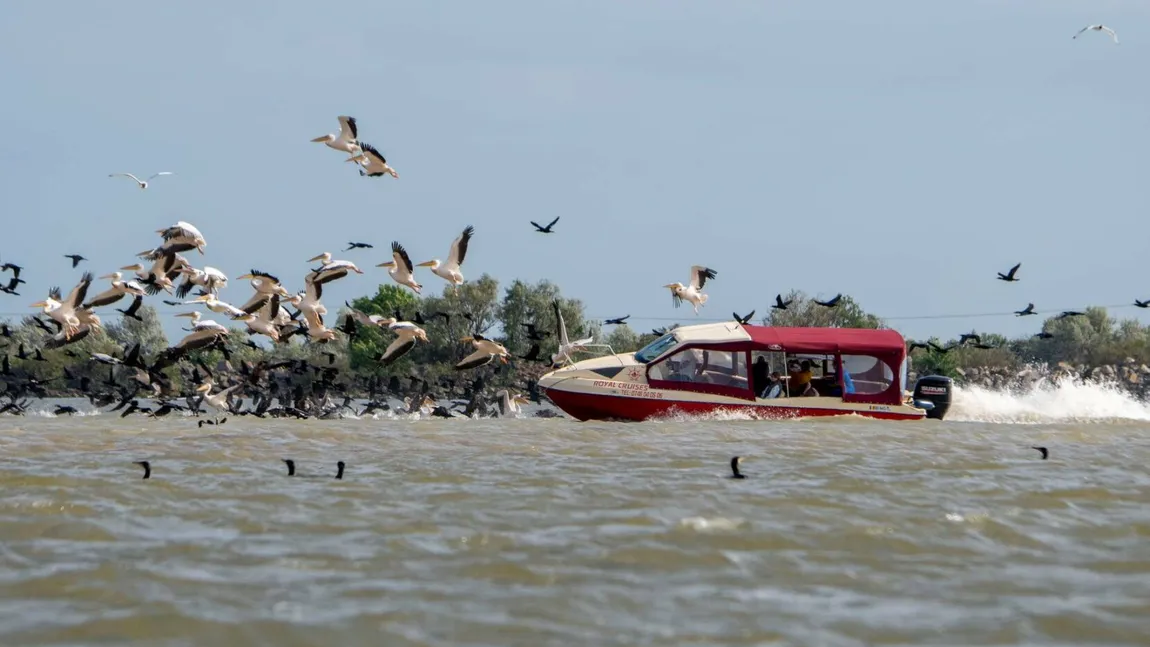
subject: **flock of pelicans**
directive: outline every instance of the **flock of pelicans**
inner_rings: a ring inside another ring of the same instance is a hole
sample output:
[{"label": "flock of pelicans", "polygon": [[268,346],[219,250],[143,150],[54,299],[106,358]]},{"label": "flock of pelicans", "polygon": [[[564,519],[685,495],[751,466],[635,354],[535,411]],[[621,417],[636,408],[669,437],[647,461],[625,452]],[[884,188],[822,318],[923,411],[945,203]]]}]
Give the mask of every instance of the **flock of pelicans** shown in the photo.
[{"label": "flock of pelicans", "polygon": [[[16,357],[46,362],[43,351],[63,350],[102,328],[98,310],[132,297],[130,306],[116,311],[135,320],[145,297],[167,292],[183,301],[164,300],[170,306],[198,306],[246,325],[248,334],[265,336],[274,344],[283,344],[298,335],[317,345],[334,340],[339,332],[353,338],[357,325],[388,331],[395,336],[377,360],[386,367],[429,338],[417,323],[368,314],[349,307],[343,323],[335,328],[326,327],[322,286],[352,274],[365,274],[352,261],[335,259],[327,251],[308,260],[319,265],[307,270],[301,292],[290,292],[276,276],[254,269],[236,278],[248,280],[254,292],[241,307],[219,299],[220,291],[228,286],[228,276],[214,267],[197,268],[182,254],[194,250],[203,255],[207,243],[200,230],[186,221],[158,230],[162,244],[137,255],[143,260],[101,277],[110,281],[109,288],[89,299],[93,276],[87,272],[66,296],[53,287],[45,299],[34,304],[48,319],[30,318],[48,337],[30,354],[21,345]],[[296,360],[247,366],[224,385],[201,363],[185,374],[197,386],[185,395],[188,410],[197,415],[204,406],[220,413],[296,416],[337,416],[350,407],[350,396],[337,406],[330,396],[335,389],[335,368],[310,367]],[[90,359],[113,367],[106,385],[112,387],[112,393],[91,392],[91,380],[81,380],[79,385],[96,407],[115,403],[122,416],[135,412],[158,416],[186,408],[171,401],[178,395],[163,370],[188,358],[192,351],[217,349],[229,358],[229,329],[195,310],[177,315],[191,319],[190,334],[159,354],[149,367],[141,357],[139,344],[124,349],[122,358],[96,353]],[[457,291],[465,280],[461,270],[475,229],[468,225],[451,243],[446,262],[435,259],[414,265],[402,243],[391,242],[392,259],[376,266],[385,268],[393,281],[420,295],[423,286],[415,279],[416,267],[425,267]],[[378,149],[360,139],[355,117],[338,116],[340,131],[311,139],[350,156],[344,161],[357,163],[361,177],[400,176]],[[44,397],[45,385],[31,376],[13,371],[6,353],[0,366],[1,413],[23,414],[29,394]],[[509,352],[502,344],[476,333],[462,339],[473,351],[454,366],[463,372],[498,361],[508,364]],[[688,283],[667,283],[676,307],[688,301],[696,314],[708,299],[703,286],[718,275],[712,268],[694,265]],[[593,346],[591,337],[570,341],[556,302],[558,351],[550,357],[552,367],[571,361],[573,353]],[[434,404],[425,381],[423,390],[404,400],[406,410],[450,416],[460,414]],[[8,282],[0,281],[0,292],[18,296],[22,267],[11,262],[0,264],[0,273],[9,272]],[[299,385],[284,389],[282,372],[305,373],[312,369],[322,377],[306,391]],[[525,396],[504,390],[497,393],[502,414],[518,413]],[[471,396],[464,415],[484,415],[487,409],[478,384],[462,391]],[[113,173],[109,177],[127,177],[145,191],[156,178],[174,174],[164,170],[142,179],[131,173]],[[1117,43],[1116,32],[1098,23],[1082,28],[1073,38],[1087,31],[1105,32]],[[391,407],[373,397],[382,390],[375,384],[369,406],[359,414]],[[234,399],[245,394],[253,396],[252,408],[240,412]],[[559,217],[545,225],[531,221],[537,233],[552,234]],[[155,409],[144,407],[136,398],[141,392],[160,403]],[[910,347],[945,352],[951,349],[912,342]],[[997,278],[1016,282],[1017,265]],[[351,242],[345,251],[373,248],[370,244]],[[779,294],[772,308],[785,310],[789,304]],[[838,306],[840,295],[817,304],[830,308]],[[87,259],[77,254],[69,254],[73,269]],[[0,343],[13,334],[6,325],[0,328]],[[130,369],[126,382],[118,379],[116,368]],[[1018,316],[1036,314],[1031,303]],[[67,370],[59,379],[77,382]],[[58,407],[56,413],[75,413],[70,407]],[[200,424],[223,424],[218,417]],[[1061,318],[1085,314],[1069,310]],[[1135,301],[1139,307],[1149,307],[1150,302]],[[124,280],[125,271],[134,272],[134,277]],[[198,295],[184,301],[194,288]],[[388,388],[396,392],[395,377]],[[965,334],[963,342],[978,336]],[[752,315],[736,318],[745,323]],[[622,323],[623,317],[606,323]],[[243,343],[258,348],[250,339]]]},{"label": "flock of pelicans", "polygon": [[[129,307],[116,310],[126,317],[142,320],[138,313],[145,297],[165,293],[181,300],[163,300],[169,306],[198,306],[247,326],[247,334],[267,337],[273,344],[285,344],[296,335],[318,345],[334,340],[339,332],[353,339],[359,325],[395,334],[377,360],[383,366],[391,365],[429,336],[417,323],[361,312],[347,304],[347,315],[336,329],[326,326],[327,308],[322,301],[324,286],[354,273],[365,274],[353,261],[333,259],[328,251],[313,257],[303,279],[303,289],[293,293],[274,275],[254,269],[236,278],[249,281],[253,293],[240,307],[219,298],[230,281],[222,271],[211,266],[195,267],[184,253],[195,251],[203,255],[208,241],[193,224],[183,221],[157,231],[161,244],[138,255],[143,260],[98,278],[110,281],[107,290],[90,297],[94,277],[87,271],[67,295],[53,287],[45,299],[31,305],[47,317],[33,316],[28,320],[48,335],[32,353],[21,345],[16,357],[46,362],[43,351],[72,352],[67,348],[103,327],[97,311],[132,297]],[[178,364],[196,350],[219,350],[229,359],[229,328],[193,309],[175,316],[190,318],[189,334],[159,354],[149,366],[141,356],[139,344],[125,348],[120,358],[96,352],[88,359],[113,367],[104,385],[113,387],[111,393],[93,392],[91,380],[75,383],[97,407],[119,403],[111,410],[160,416],[184,408],[197,415],[204,407],[218,412],[216,418],[203,424],[222,424],[218,413],[319,417],[342,416],[345,409],[360,415],[392,408],[374,397],[383,390],[379,381],[371,387],[368,408],[356,413],[348,396],[339,405],[330,397],[337,389],[334,367],[312,367],[296,360],[246,366],[223,385],[202,362],[183,372],[195,386],[184,407],[171,401],[178,396],[163,369]],[[468,225],[451,243],[446,262],[434,259],[415,265],[402,243],[391,242],[391,260],[379,264],[395,283],[421,295],[423,287],[415,277],[416,267],[425,267],[457,291],[465,280],[461,270],[475,229]],[[359,140],[356,119],[340,115],[340,132],[312,140],[349,154],[367,177],[399,176],[374,147]],[[406,413],[421,411],[441,416],[488,415],[481,379],[466,388],[451,380],[445,386],[470,398],[463,414],[435,404],[426,383],[403,401]],[[44,383],[13,371],[7,353],[0,368],[0,397],[7,397],[0,413],[23,414],[29,395],[44,397]],[[509,363],[510,354],[502,344],[476,333],[461,340],[473,350],[453,367],[458,371],[476,369],[494,362]],[[558,302],[554,302],[558,348],[549,361],[554,367],[572,359],[572,354],[591,345],[592,338],[569,340]],[[310,369],[321,375],[317,388],[283,388],[285,373],[307,373]],[[527,400],[523,395],[505,390],[495,393],[501,414],[514,415]],[[17,296],[23,267],[11,262],[0,264],[0,271],[11,275],[0,291]],[[153,178],[173,174],[167,170],[142,180],[130,173],[114,173],[110,177],[127,176],[145,190]],[[239,411],[235,398],[245,395],[253,396],[251,409]],[[137,398],[141,393],[161,403],[154,409],[143,407]],[[684,287],[686,298],[700,304],[706,298]],[[541,233],[552,233],[558,217],[546,226],[532,223]],[[369,243],[350,242],[347,250],[373,248]],[[394,376],[388,388],[394,395],[403,392]],[[6,324],[0,331],[0,343],[13,335]],[[534,347],[525,359],[546,361]],[[88,259],[71,253],[72,268]],[[75,414],[74,408],[63,406],[54,413]],[[127,370],[127,381],[120,380],[115,369]],[[77,382],[67,370],[59,379]],[[250,338],[242,343],[259,348]]]}]

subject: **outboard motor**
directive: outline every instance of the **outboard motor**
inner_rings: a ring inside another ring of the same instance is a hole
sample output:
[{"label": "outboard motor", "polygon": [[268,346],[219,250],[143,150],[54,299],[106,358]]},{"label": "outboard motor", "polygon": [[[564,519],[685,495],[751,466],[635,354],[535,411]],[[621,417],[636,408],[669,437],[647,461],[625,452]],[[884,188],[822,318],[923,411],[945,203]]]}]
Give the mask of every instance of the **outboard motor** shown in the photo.
[{"label": "outboard motor", "polygon": [[951,378],[940,375],[928,375],[917,378],[912,396],[914,406],[926,409],[926,418],[942,420],[950,407],[953,389],[953,382]]}]

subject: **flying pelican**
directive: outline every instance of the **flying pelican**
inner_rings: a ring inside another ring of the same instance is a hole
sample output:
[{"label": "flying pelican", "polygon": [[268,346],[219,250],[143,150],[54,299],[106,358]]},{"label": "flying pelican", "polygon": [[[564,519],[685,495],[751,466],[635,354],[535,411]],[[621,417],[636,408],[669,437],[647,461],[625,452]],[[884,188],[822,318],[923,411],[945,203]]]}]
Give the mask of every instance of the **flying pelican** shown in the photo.
[{"label": "flying pelican", "polygon": [[393,253],[393,260],[377,265],[377,267],[387,267],[389,274],[396,283],[410,287],[417,294],[421,293],[422,286],[414,279],[413,273],[414,267],[407,252],[401,244],[394,240],[391,246]]},{"label": "flying pelican", "polygon": [[313,310],[308,310],[303,312],[305,325],[308,334],[311,339],[318,342],[326,342],[335,338],[335,331],[323,325],[321,314]]},{"label": "flying pelican", "polygon": [[462,338],[461,342],[466,343],[470,342],[476,350],[454,366],[454,370],[465,370],[485,365],[497,357],[504,363],[508,363],[507,358],[509,354],[505,347],[476,333],[475,336]]},{"label": "flying pelican", "polygon": [[410,322],[393,322],[388,327],[398,335],[380,356],[379,361],[385,366],[392,364],[412,349],[415,345],[417,340],[428,342],[427,334],[423,329]]},{"label": "flying pelican", "polygon": [[148,188],[150,181],[159,176],[171,175],[174,173],[165,171],[156,173],[149,177],[145,180],[141,180],[131,173],[114,173],[109,175],[109,177],[123,176],[128,177],[137,182],[141,190]]},{"label": "flying pelican", "polygon": [[1110,28],[1100,24],[1090,25],[1083,28],[1072,37],[1076,39],[1079,35],[1088,30],[1104,32],[1110,35],[1114,43],[1118,44],[1118,38],[1115,31]]},{"label": "flying pelican", "polygon": [[91,308],[100,307],[113,304],[120,300],[126,294],[131,294],[137,296],[145,296],[145,291],[139,284],[134,281],[123,281],[121,272],[113,272],[113,273],[99,277],[101,279],[110,279],[112,288],[96,296],[89,302],[83,305],[86,308]]},{"label": "flying pelican", "polygon": [[[202,402],[210,406],[218,412],[222,411],[226,413],[231,411],[230,396],[234,391],[242,386],[242,384],[237,384],[212,394],[211,390],[214,384],[209,380],[198,386],[195,390],[202,395]],[[219,424],[218,414],[214,423]]]},{"label": "flying pelican", "polygon": [[355,117],[345,116],[339,116],[340,130],[338,134],[329,134],[312,139],[311,141],[317,143],[321,142],[336,150],[345,152],[349,154],[358,154],[360,151],[360,146],[357,140],[357,126]]},{"label": "flying pelican", "polygon": [[379,151],[369,144],[365,143],[360,143],[361,151],[344,162],[355,162],[363,167],[360,171],[360,176],[377,177],[388,174],[394,178],[398,178],[398,174],[396,170],[388,165],[385,158]]},{"label": "flying pelican", "polygon": [[179,268],[179,273],[186,275],[184,281],[177,289],[175,295],[179,298],[184,299],[194,286],[199,286],[211,294],[218,294],[219,290],[227,287],[228,278],[222,271],[206,265],[202,270],[189,266]]},{"label": "flying pelican", "polygon": [[557,324],[557,335],[559,344],[557,352],[551,356],[552,366],[556,368],[568,361],[572,361],[572,354],[576,351],[585,349],[585,346],[593,342],[593,335],[570,343],[564,320],[561,313],[558,300],[553,300],[553,306]]},{"label": "flying pelican", "polygon": [[168,249],[175,252],[189,251],[196,248],[203,255],[206,241],[200,231],[192,224],[179,220],[175,225],[157,231],[166,243],[163,249]]},{"label": "flying pelican", "polygon": [[279,331],[281,324],[278,323],[278,313],[281,309],[278,296],[273,296],[268,306],[262,308],[256,313],[243,312],[234,319],[246,322],[248,330],[253,333],[267,336],[274,342],[278,342],[280,338]]},{"label": "flying pelican", "polygon": [[173,292],[175,287],[172,279],[179,275],[179,270],[187,265],[186,259],[181,255],[174,253],[166,253],[155,258],[150,269],[146,269],[143,265],[138,263],[120,268],[125,271],[134,271],[148,294],[155,294],[161,289],[169,293]]},{"label": "flying pelican", "polygon": [[694,265],[691,269],[691,279],[689,287],[677,282],[663,286],[671,290],[675,307],[679,307],[683,300],[691,302],[694,307],[694,311],[697,315],[699,307],[707,302],[708,296],[701,291],[707,279],[713,279],[717,276],[714,270],[702,266]]},{"label": "flying pelican", "polygon": [[198,297],[190,301],[184,302],[185,305],[203,304],[210,310],[217,313],[225,314],[234,319],[237,319],[247,314],[245,311],[218,299],[214,294],[209,293]]},{"label": "flying pelican", "polygon": [[67,298],[61,298],[59,288],[52,288],[47,299],[31,305],[30,307],[43,308],[43,312],[59,324],[62,328],[65,340],[71,340],[72,336],[78,332],[82,322],[78,316],[77,310],[81,309],[89,287],[93,279],[91,273],[85,273],[78,284],[71,290]]},{"label": "flying pelican", "polygon": [[433,273],[449,282],[453,287],[456,295],[458,292],[458,286],[465,282],[460,267],[466,256],[469,242],[474,232],[474,227],[469,225],[463,231],[452,243],[449,252],[447,263],[441,265],[440,260],[436,258],[418,265],[422,267],[429,267]]},{"label": "flying pelican", "polygon": [[384,317],[381,315],[369,315],[351,306],[345,300],[345,305],[348,309],[348,315],[361,324],[367,327],[384,327],[396,322],[396,319],[392,317]]},{"label": "flying pelican", "polygon": [[312,271],[310,275],[316,283],[321,284],[329,282],[343,277],[347,275],[349,271],[353,271],[359,274],[364,274],[353,262],[344,260],[332,260],[330,252],[325,252],[318,256],[312,258],[307,262],[322,261],[321,267]]},{"label": "flying pelican", "polygon": [[273,275],[257,270],[253,270],[236,278],[239,280],[248,279],[251,285],[256,292],[240,309],[246,312],[255,312],[266,305],[271,297],[277,295],[285,299],[290,299],[290,293],[283,287],[278,278]]},{"label": "flying pelican", "polygon": [[199,311],[193,311],[191,312],[176,314],[177,317],[189,317],[192,321],[192,328],[193,332],[212,330],[227,333],[227,328],[213,320],[202,320],[201,315]]}]

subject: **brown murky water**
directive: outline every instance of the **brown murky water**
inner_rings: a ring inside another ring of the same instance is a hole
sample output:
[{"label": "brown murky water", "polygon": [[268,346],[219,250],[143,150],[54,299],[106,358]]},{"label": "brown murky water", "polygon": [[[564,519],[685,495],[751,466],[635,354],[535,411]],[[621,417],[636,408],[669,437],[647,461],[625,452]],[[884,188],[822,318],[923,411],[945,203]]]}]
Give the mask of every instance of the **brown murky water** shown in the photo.
[{"label": "brown murky water", "polygon": [[[286,421],[233,418],[223,427],[198,429],[191,420],[99,417],[0,417],[0,634],[3,645],[525,645],[1150,645],[1150,424],[1138,421],[995,424],[978,422],[888,423],[851,419],[777,423],[701,419],[638,424],[580,424],[565,420],[398,420]],[[727,460],[745,454],[746,480],[728,479]],[[322,478],[288,478],[281,458],[295,458],[300,473]],[[135,460],[152,461],[152,479],[144,480]],[[332,480],[337,459],[348,463],[344,480]],[[1052,458],[1042,461],[1034,444],[1049,446]]]}]

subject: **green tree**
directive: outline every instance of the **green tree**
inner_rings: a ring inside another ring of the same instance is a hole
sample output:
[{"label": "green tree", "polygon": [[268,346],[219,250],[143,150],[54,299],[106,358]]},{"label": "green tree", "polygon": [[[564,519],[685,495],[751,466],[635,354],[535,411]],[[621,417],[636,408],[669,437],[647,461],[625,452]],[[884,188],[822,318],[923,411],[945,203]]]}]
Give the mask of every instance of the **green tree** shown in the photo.
[{"label": "green tree", "polygon": [[[500,321],[503,327],[506,346],[514,354],[525,354],[533,344],[539,344],[541,355],[549,356],[558,350],[557,321],[554,312],[554,302],[558,303],[570,341],[592,336],[595,342],[600,342],[601,331],[599,325],[585,320],[583,303],[579,300],[562,297],[559,288],[551,282],[544,280],[532,285],[517,280],[506,290],[499,311]],[[548,334],[546,338],[538,341],[529,339],[525,325],[532,323],[540,333]]]},{"label": "green tree", "polygon": [[614,352],[619,353],[632,352],[641,348],[639,335],[627,325],[623,324],[615,327],[610,334],[607,335],[604,342],[610,346]]},{"label": "green tree", "polygon": [[764,318],[765,325],[780,327],[828,327],[851,328],[882,328],[886,325],[879,317],[865,312],[855,300],[848,295],[843,295],[837,306],[829,308],[817,304],[802,291],[792,291],[783,299],[792,301],[786,310],[772,309],[769,315]]}]

